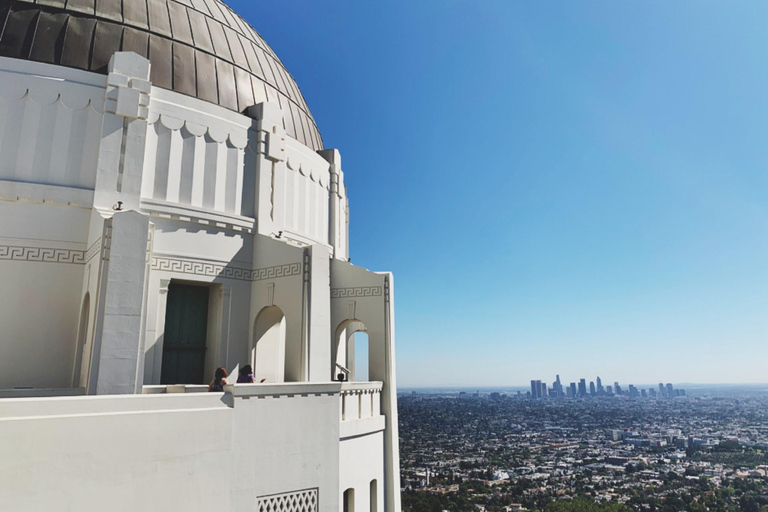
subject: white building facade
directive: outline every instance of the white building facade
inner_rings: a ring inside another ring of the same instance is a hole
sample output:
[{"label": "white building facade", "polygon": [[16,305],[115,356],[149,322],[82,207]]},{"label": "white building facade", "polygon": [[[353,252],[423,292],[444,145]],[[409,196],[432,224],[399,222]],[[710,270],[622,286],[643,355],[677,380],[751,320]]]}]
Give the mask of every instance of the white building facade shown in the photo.
[{"label": "white building facade", "polygon": [[[258,33],[219,0],[0,0],[0,381],[0,461],[0,510],[150,510],[296,512],[400,512],[400,497],[392,275],[354,267],[348,260],[348,204],[339,151],[325,148],[296,83]],[[253,366],[257,384],[229,384],[223,393],[205,392],[217,366],[232,370],[247,363]],[[355,332],[368,334],[368,382],[353,382]]]}]

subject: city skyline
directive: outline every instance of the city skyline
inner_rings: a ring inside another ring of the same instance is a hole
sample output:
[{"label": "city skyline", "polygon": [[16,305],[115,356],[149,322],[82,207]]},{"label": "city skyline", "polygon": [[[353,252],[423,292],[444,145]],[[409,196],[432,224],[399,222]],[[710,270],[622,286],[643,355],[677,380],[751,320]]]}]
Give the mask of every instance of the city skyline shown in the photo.
[{"label": "city skyline", "polygon": [[530,390],[525,394],[530,398],[538,399],[547,398],[573,398],[615,396],[628,396],[632,398],[673,398],[687,395],[684,388],[675,388],[673,383],[658,383],[657,387],[644,385],[626,384],[626,388],[621,387],[619,381],[614,381],[613,385],[602,385],[602,379],[598,376],[587,385],[587,379],[583,377],[574,382],[564,386],[558,373],[554,382],[549,387],[546,382],[539,379],[531,379],[530,384]]}]

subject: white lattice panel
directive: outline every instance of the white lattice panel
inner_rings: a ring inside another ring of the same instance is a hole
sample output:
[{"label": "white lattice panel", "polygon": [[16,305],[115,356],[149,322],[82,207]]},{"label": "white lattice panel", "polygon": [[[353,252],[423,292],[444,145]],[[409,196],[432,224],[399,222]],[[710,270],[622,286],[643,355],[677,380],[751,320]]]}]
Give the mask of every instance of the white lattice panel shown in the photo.
[{"label": "white lattice panel", "polygon": [[257,498],[257,512],[317,512],[318,508],[318,488],[260,497]]}]

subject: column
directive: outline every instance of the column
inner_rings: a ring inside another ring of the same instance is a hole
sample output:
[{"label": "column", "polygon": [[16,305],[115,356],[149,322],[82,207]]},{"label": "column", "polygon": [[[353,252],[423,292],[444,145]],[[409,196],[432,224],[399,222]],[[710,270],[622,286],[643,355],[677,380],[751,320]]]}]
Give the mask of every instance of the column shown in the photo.
[{"label": "column", "polygon": [[149,238],[150,224],[148,218],[134,211],[116,213],[108,222],[111,227],[108,241],[105,245],[105,249],[94,345],[94,358],[96,379],[95,394],[132,394],[141,392],[144,374],[144,345],[146,312],[145,308],[148,270]]},{"label": "column", "polygon": [[329,364],[331,360],[331,328],[330,281],[330,251],[325,245],[312,245],[308,250],[309,256],[310,281],[308,289],[309,297],[307,354],[308,360],[308,382],[327,382]]},{"label": "column", "polygon": [[254,119],[254,123],[248,134],[249,138],[248,147],[256,155],[255,160],[256,189],[255,194],[255,214],[257,221],[257,233],[268,236],[276,234],[282,227],[282,212],[276,209],[276,203],[282,204],[277,197],[283,189],[276,178],[284,171],[286,158],[285,143],[285,131],[283,127],[282,113],[278,105],[268,102],[264,102],[246,109],[245,114]]}]

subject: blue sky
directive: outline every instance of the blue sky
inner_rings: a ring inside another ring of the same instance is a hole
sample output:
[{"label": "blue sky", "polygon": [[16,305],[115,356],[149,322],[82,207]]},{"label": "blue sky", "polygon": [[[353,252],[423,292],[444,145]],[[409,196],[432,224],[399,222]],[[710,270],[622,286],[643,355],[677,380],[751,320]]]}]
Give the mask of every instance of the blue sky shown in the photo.
[{"label": "blue sky", "polygon": [[551,381],[558,372],[566,382],[600,375],[605,382],[767,382],[768,359],[768,66],[767,3],[758,1],[606,1],[572,2],[456,1],[318,2],[230,0],[230,4],[257,28],[297,79],[328,146],[341,150],[351,207],[351,256],[356,265],[395,272],[399,386],[498,386],[523,384],[535,378]]}]

